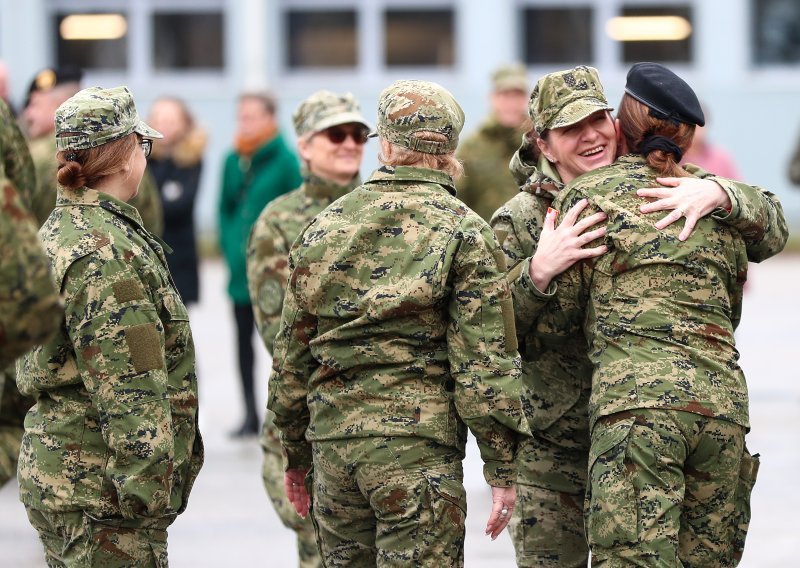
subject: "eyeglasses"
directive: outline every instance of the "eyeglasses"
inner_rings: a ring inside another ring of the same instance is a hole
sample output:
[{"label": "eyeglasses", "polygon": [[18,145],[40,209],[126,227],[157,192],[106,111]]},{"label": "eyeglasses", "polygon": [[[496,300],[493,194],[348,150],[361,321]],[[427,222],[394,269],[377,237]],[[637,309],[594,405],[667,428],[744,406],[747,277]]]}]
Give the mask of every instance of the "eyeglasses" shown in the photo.
[{"label": "eyeglasses", "polygon": [[349,135],[356,144],[361,145],[366,143],[368,139],[369,130],[363,126],[345,127],[347,126],[333,126],[320,132],[325,135],[332,144],[340,144],[344,142]]},{"label": "eyeglasses", "polygon": [[146,159],[150,156],[152,150],[153,140],[151,139],[143,138],[139,143],[141,147]]}]

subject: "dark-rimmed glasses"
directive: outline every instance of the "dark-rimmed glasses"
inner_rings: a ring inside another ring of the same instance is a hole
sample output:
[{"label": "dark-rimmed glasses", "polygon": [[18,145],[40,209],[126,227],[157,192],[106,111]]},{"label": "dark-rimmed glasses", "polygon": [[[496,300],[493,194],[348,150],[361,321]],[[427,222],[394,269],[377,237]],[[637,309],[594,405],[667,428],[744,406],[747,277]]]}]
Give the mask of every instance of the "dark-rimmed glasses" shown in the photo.
[{"label": "dark-rimmed glasses", "polygon": [[352,126],[344,126],[338,125],[323,130],[319,133],[325,135],[332,144],[340,144],[344,142],[349,135],[357,145],[364,145],[368,139],[369,129],[362,125]]},{"label": "dark-rimmed glasses", "polygon": [[139,143],[141,147],[146,159],[150,156],[152,149],[153,140],[151,139],[143,138]]}]

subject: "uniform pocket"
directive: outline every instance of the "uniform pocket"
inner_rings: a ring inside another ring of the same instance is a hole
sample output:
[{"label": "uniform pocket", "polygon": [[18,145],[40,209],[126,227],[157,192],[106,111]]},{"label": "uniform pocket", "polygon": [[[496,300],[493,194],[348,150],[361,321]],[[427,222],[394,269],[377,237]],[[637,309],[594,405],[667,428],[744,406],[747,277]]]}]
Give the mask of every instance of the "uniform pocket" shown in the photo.
[{"label": "uniform pocket", "polygon": [[592,440],[590,452],[589,486],[587,494],[587,535],[592,548],[605,549],[636,542],[638,538],[639,529],[637,499],[635,488],[626,469],[626,460],[628,441],[635,419],[631,417],[620,418],[613,415],[596,423],[592,435]]},{"label": "uniform pocket", "polygon": [[740,466],[739,476],[734,503],[734,532],[733,549],[734,559],[741,560],[751,517],[751,509],[750,502],[752,490],[755,484],[760,464],[759,455],[751,455],[745,446]]}]

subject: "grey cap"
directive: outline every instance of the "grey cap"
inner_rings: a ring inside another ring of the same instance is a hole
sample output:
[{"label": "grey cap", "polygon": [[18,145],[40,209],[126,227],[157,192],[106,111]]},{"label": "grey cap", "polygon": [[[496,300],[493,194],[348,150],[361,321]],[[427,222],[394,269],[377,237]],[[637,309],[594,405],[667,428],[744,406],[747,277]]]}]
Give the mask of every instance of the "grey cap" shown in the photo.
[{"label": "grey cap", "polygon": [[99,146],[121,138],[135,132],[146,138],[163,138],[162,134],[150,127],[139,118],[130,90],[125,86],[108,89],[93,87],[82,90],[60,105],[55,114],[55,125],[56,145],[58,150],[80,150]]}]

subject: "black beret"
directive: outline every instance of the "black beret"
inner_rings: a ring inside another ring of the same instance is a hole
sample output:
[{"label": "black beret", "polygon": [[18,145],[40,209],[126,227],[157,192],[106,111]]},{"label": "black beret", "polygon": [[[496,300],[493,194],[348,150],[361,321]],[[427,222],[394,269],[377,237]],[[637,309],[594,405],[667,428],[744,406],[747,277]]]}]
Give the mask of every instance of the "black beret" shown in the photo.
[{"label": "black beret", "polygon": [[54,68],[46,68],[38,72],[29,85],[28,96],[32,93],[38,91],[46,92],[60,85],[67,83],[80,82],[83,76],[82,69],[74,65],[65,65],[65,66]]},{"label": "black beret", "polygon": [[693,125],[704,126],[705,122],[704,115],[699,100],[690,86],[682,79],[666,67],[657,63],[644,62],[634,64],[628,72],[625,92],[640,102],[649,107],[651,116],[664,120],[680,122]]}]

